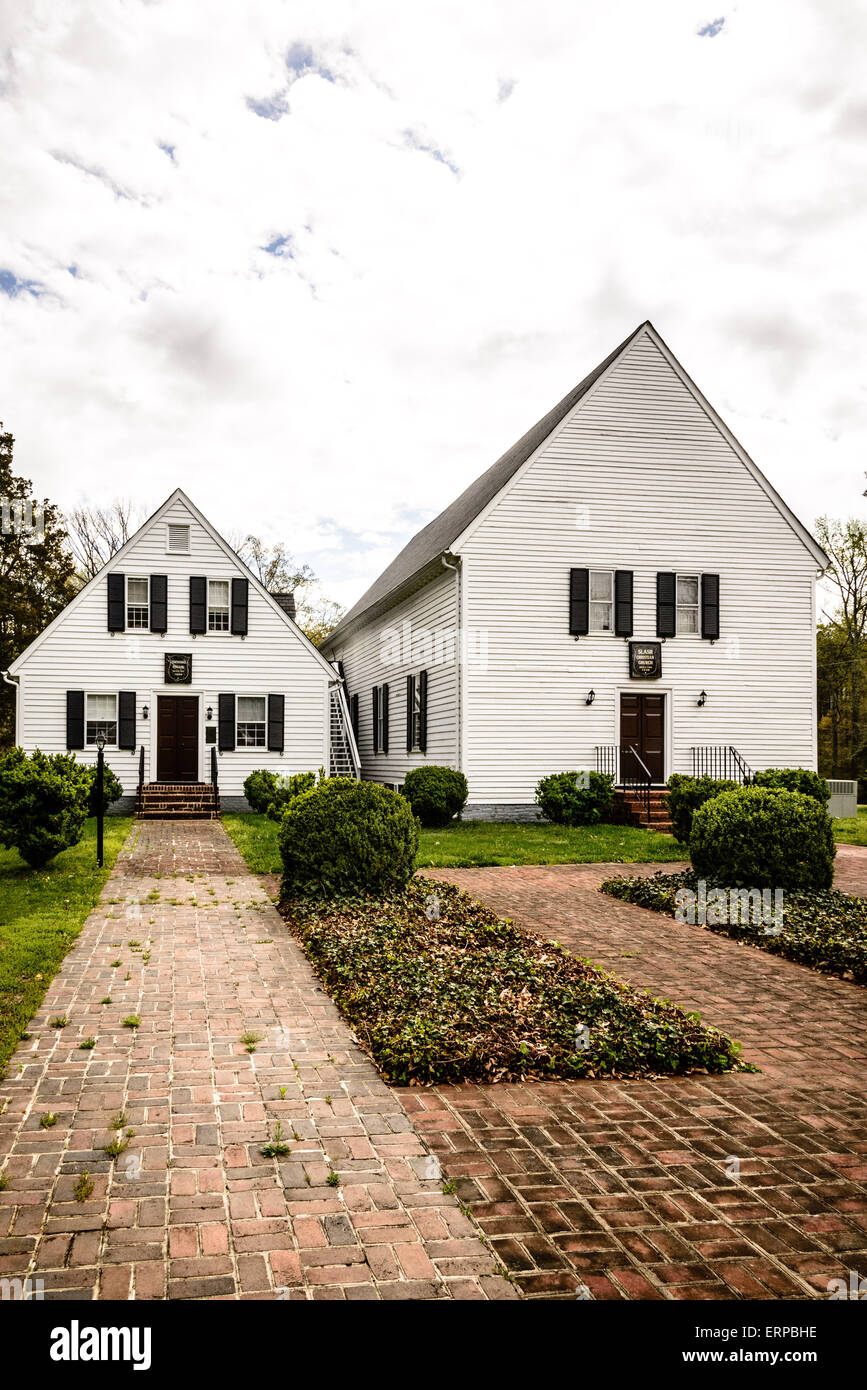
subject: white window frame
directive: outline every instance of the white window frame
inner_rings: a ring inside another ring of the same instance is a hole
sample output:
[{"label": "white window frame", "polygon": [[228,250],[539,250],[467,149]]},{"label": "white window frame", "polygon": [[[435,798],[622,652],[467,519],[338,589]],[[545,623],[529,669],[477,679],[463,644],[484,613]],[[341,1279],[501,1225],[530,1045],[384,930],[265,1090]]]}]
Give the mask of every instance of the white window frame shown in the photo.
[{"label": "white window frame", "polygon": [[385,687],[385,683],[376,686],[377,696],[377,725],[375,733],[375,746],[378,753],[383,753],[384,749],[384,742],[385,726],[383,692]]},{"label": "white window frame", "polygon": [[[191,528],[189,523],[176,523],[168,522],[166,528],[166,552],[169,554],[191,554]],[[173,529],[178,530],[183,529],[186,533],[186,548],[180,549],[171,545],[171,534]]]},{"label": "white window frame", "polygon": [[[231,619],[231,580],[223,578],[213,580],[208,578],[206,582],[207,586],[206,597],[206,611],[207,633],[212,634],[229,634]],[[221,605],[212,605],[211,598],[211,586],[218,583],[227,585],[227,598],[225,606]],[[225,626],[211,627],[211,613],[225,613],[226,617]]]},{"label": "white window frame", "polygon": [[[614,569],[588,569],[588,633],[595,635],[614,635],[615,621],[615,594]],[[610,580],[610,599],[604,600],[594,600],[592,595],[594,575],[607,575]],[[604,603],[610,608],[610,627],[595,627],[592,620],[594,603],[598,605]]]},{"label": "white window frame", "polygon": [[[113,741],[106,738],[105,747],[116,749],[118,745],[118,693],[114,691],[87,691],[85,695],[85,747],[96,748],[96,732],[92,740],[89,736],[88,727],[89,723],[100,724],[109,724],[113,722],[115,734]],[[114,700],[114,721],[101,719],[88,720],[88,703],[91,698],[110,698]]]},{"label": "white window frame", "polygon": [[[145,575],[130,575],[126,577],[125,602],[125,620],[126,630],[138,632],[149,630],[150,614],[150,577]],[[129,587],[132,582],[145,584],[147,596],[144,604],[131,604],[129,596],[130,591]],[[131,608],[139,610],[144,609],[144,622],[140,624],[133,624],[130,619]]]},{"label": "white window frame", "polygon": [[[701,636],[701,572],[695,571],[684,571],[675,573],[675,626],[676,636]],[[682,604],[679,600],[678,588],[681,579],[688,580],[696,579],[696,604]],[[680,621],[681,609],[694,611],[696,616],[696,624],[694,629],[681,628]]]},{"label": "white window frame", "polygon": [[[266,693],[255,692],[242,694],[236,693],[236,713],[235,744],[236,748],[254,748],[267,750],[268,742],[268,698]],[[240,720],[240,701],[258,698],[264,702],[264,721]],[[247,742],[246,731],[242,742],[240,730],[242,722],[246,726],[251,725],[255,727],[261,725],[263,732],[262,742]]]}]

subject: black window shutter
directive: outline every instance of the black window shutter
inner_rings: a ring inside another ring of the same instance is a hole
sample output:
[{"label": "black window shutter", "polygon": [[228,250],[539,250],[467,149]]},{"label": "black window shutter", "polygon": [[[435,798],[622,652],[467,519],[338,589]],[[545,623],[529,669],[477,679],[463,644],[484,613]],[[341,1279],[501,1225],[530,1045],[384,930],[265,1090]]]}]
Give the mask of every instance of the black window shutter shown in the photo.
[{"label": "black window shutter", "polygon": [[136,746],[136,693],[131,691],[118,691],[118,749],[134,750]]},{"label": "black window shutter", "polygon": [[231,693],[219,693],[218,698],[218,747],[220,751],[232,751],[235,747],[235,695]]},{"label": "black window shutter", "polygon": [[246,635],[248,630],[248,581],[244,578],[233,578],[231,584],[231,633],[235,635]]},{"label": "black window shutter", "polygon": [[406,749],[407,753],[411,753],[413,746],[413,711],[415,692],[415,677],[412,675],[407,675],[406,680]]},{"label": "black window shutter", "polygon": [[268,694],[268,711],[267,744],[269,751],[284,752],[284,694]]},{"label": "black window shutter", "polygon": [[614,577],[615,617],[615,635],[625,637],[631,636],[633,632],[633,573],[629,571],[617,570]]},{"label": "black window shutter", "polygon": [[351,696],[350,707],[350,715],[353,732],[357,747],[359,742],[359,697],[357,693]]},{"label": "black window shutter", "polygon": [[373,734],[373,752],[377,754],[379,750],[378,737],[379,694],[379,686],[374,686],[372,692],[372,712]]},{"label": "black window shutter", "polygon": [[150,575],[149,591],[150,595],[150,610],[149,621],[150,631],[161,634],[165,634],[167,630],[167,576],[163,574]]},{"label": "black window shutter", "polygon": [[569,631],[572,636],[586,635],[589,630],[589,570],[585,568],[572,568],[570,572],[569,611]]},{"label": "black window shutter", "polygon": [[720,630],[719,593],[719,578],[717,574],[706,573],[701,576],[701,634],[703,638],[714,640],[718,639]]},{"label": "black window shutter", "polygon": [[66,694],[66,745],[68,749],[83,749],[85,745],[85,695],[83,690],[68,690]]},{"label": "black window shutter", "polygon": [[205,577],[199,576],[190,576],[189,583],[189,631],[194,634],[202,634],[206,632],[207,622],[207,581]]},{"label": "black window shutter", "polygon": [[111,572],[107,578],[107,626],[109,631],[124,631],[126,626],[125,601],[125,577],[123,573]]},{"label": "black window shutter", "polygon": [[389,688],[388,684],[384,684],[381,688],[382,714],[382,751],[387,755],[389,751]]},{"label": "black window shutter", "polygon": [[419,727],[419,748],[422,753],[426,753],[427,747],[427,719],[428,697],[428,678],[427,671],[423,670],[418,675],[420,712]]},{"label": "black window shutter", "polygon": [[673,637],[676,633],[676,577],[675,573],[661,572],[657,574],[657,614],[656,631],[658,637]]}]

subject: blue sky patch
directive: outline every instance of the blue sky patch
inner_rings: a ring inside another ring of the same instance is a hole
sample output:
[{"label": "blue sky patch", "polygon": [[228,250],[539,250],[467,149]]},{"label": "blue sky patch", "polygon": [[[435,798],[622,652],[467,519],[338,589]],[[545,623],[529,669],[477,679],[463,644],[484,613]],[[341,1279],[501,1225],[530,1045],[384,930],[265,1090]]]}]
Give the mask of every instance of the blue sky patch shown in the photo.
[{"label": "blue sky patch", "polygon": [[277,257],[294,258],[294,239],[291,233],[289,234],[276,236],[267,244],[260,248],[270,255]]},{"label": "blue sky patch", "polygon": [[289,110],[287,95],[286,91],[281,91],[270,97],[259,100],[247,97],[247,106],[259,117],[273,121],[279,121]]},{"label": "blue sky patch", "polygon": [[303,43],[296,43],[291,45],[285,56],[286,67],[292,81],[308,74],[313,73],[332,83],[335,82],[335,76],[328,67],[318,60],[311,46]]},{"label": "blue sky patch", "polygon": [[409,147],[429,155],[430,157],[446,166],[457,178],[460,174],[460,170],[441,149],[433,144],[422,139],[413,131],[408,129],[403,132],[405,144]]},{"label": "blue sky patch", "polygon": [[723,28],[725,23],[725,17],[719,17],[701,27],[697,32],[699,36],[712,38],[717,36]]},{"label": "blue sky patch", "polygon": [[176,147],[167,143],[162,142],[158,142],[158,148],[165,153],[172,163],[176,163],[175,156],[175,151]]},{"label": "blue sky patch", "polygon": [[0,268],[0,292],[11,298],[15,298],[23,293],[27,293],[37,299],[44,291],[44,286],[38,282],[19,278],[15,273],[5,268]]}]

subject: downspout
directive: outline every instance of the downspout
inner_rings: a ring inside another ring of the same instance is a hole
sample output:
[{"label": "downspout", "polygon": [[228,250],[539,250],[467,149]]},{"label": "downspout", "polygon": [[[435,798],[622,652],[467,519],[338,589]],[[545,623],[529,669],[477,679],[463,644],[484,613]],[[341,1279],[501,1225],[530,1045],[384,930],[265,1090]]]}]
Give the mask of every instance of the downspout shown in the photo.
[{"label": "downspout", "polygon": [[20,685],[20,677],[11,677],[8,670],[0,672],[5,683],[10,686],[15,690],[15,717],[14,740],[14,745],[17,746],[18,738],[18,701]]},{"label": "downspout", "polygon": [[463,731],[462,726],[462,699],[463,667],[462,650],[464,637],[462,615],[462,604],[461,565],[459,557],[455,557],[455,564],[447,558],[447,553],[443,553],[440,558],[444,568],[451,570],[455,573],[457,625],[455,651],[456,673],[456,743],[455,762],[456,770],[463,771],[462,758]]}]

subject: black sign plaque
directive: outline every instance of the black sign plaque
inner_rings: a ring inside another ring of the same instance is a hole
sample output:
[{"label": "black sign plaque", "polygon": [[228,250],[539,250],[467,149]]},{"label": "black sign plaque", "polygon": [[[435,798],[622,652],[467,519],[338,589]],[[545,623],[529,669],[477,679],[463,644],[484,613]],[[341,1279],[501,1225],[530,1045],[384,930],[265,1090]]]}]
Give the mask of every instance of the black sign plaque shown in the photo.
[{"label": "black sign plaque", "polygon": [[192,679],[192,653],[184,654],[166,653],[164,659],[165,665],[164,674],[165,684],[190,684]]},{"label": "black sign plaque", "polygon": [[661,642],[649,642],[631,641],[629,645],[629,673],[631,678],[646,679],[657,679],[662,676]]}]

